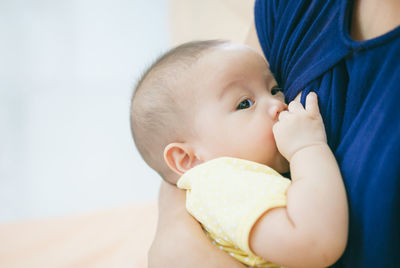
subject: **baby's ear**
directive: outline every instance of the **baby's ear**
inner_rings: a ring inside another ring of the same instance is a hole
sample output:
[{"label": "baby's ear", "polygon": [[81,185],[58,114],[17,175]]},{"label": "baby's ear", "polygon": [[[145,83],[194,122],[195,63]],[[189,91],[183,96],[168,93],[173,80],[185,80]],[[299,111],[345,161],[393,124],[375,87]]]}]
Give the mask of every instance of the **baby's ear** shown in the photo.
[{"label": "baby's ear", "polygon": [[195,155],[193,148],[189,145],[185,143],[170,143],[165,147],[164,152],[164,159],[171,170],[180,175],[184,174],[188,170],[198,164],[200,159]]}]

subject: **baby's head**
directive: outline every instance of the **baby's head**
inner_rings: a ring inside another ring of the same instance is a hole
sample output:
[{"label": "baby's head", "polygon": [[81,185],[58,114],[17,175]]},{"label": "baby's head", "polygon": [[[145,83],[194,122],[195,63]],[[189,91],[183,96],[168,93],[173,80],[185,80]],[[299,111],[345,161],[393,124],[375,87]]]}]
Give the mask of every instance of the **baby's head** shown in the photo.
[{"label": "baby's head", "polygon": [[272,130],[280,112],[286,109],[283,96],[279,90],[264,58],[246,46],[223,41],[212,40],[186,43],[171,50],[158,59],[144,74],[138,83],[132,98],[131,113],[131,128],[136,145],[144,160],[166,180],[175,184],[181,174],[198,164],[222,156],[227,156],[245,159],[268,165],[280,172],[288,172],[288,163],[277,150]]}]

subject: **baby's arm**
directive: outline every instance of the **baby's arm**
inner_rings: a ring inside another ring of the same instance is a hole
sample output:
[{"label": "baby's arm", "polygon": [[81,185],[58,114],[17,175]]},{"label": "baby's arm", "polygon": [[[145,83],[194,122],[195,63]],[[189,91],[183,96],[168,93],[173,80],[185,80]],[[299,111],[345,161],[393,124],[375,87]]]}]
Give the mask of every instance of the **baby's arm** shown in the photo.
[{"label": "baby's arm", "polygon": [[307,97],[305,110],[299,102],[292,102],[289,106],[289,111],[280,113],[279,122],[274,125],[274,133],[278,148],[282,154],[290,163],[292,182],[287,195],[287,207],[272,209],[262,216],[255,225],[252,230],[249,241],[251,249],[258,255],[272,262],[291,267],[324,267],[333,264],[342,254],[346,246],[348,227],[348,212],[346,194],[339,168],[333,154],[327,144],[323,123],[319,111],[316,93],[310,93]]}]

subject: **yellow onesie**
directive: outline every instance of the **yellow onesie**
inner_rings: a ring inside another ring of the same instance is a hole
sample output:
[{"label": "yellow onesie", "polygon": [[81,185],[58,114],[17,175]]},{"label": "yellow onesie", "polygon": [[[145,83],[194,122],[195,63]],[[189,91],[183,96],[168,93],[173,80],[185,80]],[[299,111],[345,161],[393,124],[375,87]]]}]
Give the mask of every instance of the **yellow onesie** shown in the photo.
[{"label": "yellow onesie", "polygon": [[213,241],[219,247],[241,262],[249,266],[262,267],[279,267],[255,255],[249,247],[249,237],[251,229],[259,218],[269,209],[286,206],[286,192],[291,183],[289,179],[283,177],[276,171],[264,165],[241,159],[226,157],[221,157],[201,164],[187,171],[179,180],[177,184],[179,188],[187,190],[186,205],[187,210],[201,223],[206,233]]}]

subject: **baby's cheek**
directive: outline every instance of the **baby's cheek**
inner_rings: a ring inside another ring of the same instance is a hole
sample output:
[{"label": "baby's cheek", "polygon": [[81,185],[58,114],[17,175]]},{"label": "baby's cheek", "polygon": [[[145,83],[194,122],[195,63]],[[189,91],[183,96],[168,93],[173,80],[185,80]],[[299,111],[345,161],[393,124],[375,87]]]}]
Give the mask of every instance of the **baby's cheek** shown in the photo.
[{"label": "baby's cheek", "polygon": [[262,145],[260,145],[260,148],[264,148],[262,149],[265,150],[265,154],[267,154],[271,156],[269,157],[273,157],[276,152],[278,151],[274,135],[272,131],[273,130],[266,132],[264,136],[264,141]]},{"label": "baby's cheek", "polygon": [[273,131],[268,131],[264,132],[261,132],[256,135],[253,136],[251,140],[252,144],[252,147],[259,152],[265,155],[266,152],[272,152],[276,150],[276,144],[274,136],[272,132]]},{"label": "baby's cheek", "polygon": [[268,129],[264,130],[264,140],[269,143],[275,143],[275,138],[274,136],[272,127],[270,128],[266,128]]}]

